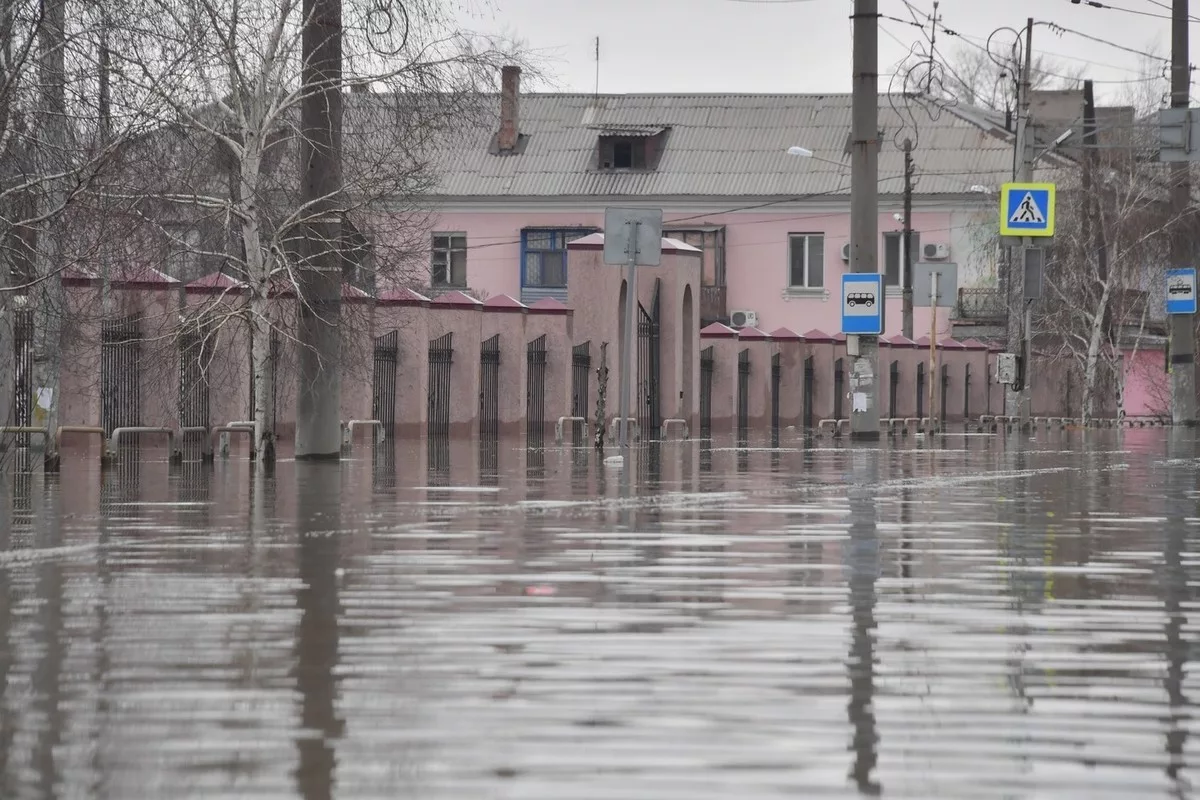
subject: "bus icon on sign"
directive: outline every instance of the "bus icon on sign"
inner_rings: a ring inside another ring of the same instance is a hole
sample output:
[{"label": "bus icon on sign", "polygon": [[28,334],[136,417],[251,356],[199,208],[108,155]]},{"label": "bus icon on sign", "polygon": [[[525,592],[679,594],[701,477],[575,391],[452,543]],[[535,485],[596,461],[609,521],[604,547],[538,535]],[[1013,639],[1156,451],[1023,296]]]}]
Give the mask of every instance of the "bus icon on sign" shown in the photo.
[{"label": "bus icon on sign", "polygon": [[1190,282],[1184,281],[1177,281],[1172,283],[1171,283],[1168,290],[1170,295],[1191,295],[1192,289]]},{"label": "bus icon on sign", "polygon": [[851,293],[846,296],[846,302],[848,306],[853,307],[860,305],[871,307],[875,304],[875,297],[873,293]]}]

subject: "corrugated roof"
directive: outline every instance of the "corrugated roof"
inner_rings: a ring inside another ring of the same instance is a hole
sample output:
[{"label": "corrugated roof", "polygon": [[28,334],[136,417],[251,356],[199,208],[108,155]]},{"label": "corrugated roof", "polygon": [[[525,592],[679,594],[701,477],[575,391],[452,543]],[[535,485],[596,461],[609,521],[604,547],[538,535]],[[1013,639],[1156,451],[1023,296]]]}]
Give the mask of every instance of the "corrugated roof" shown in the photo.
[{"label": "corrugated roof", "polygon": [[[850,158],[845,152],[850,130],[851,95],[630,95],[522,94],[520,101],[520,131],[529,137],[522,154],[493,156],[488,149],[495,131],[494,118],[446,144],[439,158],[440,188],[434,193],[447,197],[647,196],[794,197],[849,194]],[[879,161],[880,193],[899,194],[903,187],[903,153],[895,139],[906,135],[917,141],[914,156],[918,195],[962,195],[974,184],[997,186],[1011,178],[1013,159],[1012,139],[971,115],[951,109],[928,109],[917,99],[890,101],[885,95],[879,101],[879,123],[884,135]],[[595,167],[599,133],[622,129],[665,129],[665,148],[656,171],[599,171]],[[785,150],[795,144],[811,150],[816,158],[788,156]]]}]

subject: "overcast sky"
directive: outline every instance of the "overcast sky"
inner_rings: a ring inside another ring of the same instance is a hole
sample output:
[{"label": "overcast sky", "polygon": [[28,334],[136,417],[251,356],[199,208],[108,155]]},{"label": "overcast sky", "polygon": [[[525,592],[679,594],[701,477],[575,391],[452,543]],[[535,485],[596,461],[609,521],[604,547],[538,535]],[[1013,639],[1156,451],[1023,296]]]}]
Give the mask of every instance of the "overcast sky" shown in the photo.
[{"label": "overcast sky", "polygon": [[[595,39],[600,36],[600,88],[601,92],[849,92],[851,79],[851,0],[481,0],[469,22],[476,30],[518,36],[541,53],[554,84],[537,88],[590,93],[596,82]],[[981,45],[996,27],[1022,27],[1030,16],[1138,50],[1152,50],[1169,57],[1169,20],[1147,15],[1167,15],[1171,0],[1112,0],[1106,3],[1129,11],[1095,8],[1065,0],[942,0],[937,11],[944,26]],[[1033,49],[1074,68],[1084,68],[1104,99],[1114,100],[1141,73],[1140,57],[1071,33],[1056,33],[1046,26],[1036,27]],[[914,42],[925,42],[923,31],[910,24],[882,19],[880,37],[880,73],[890,73]],[[914,19],[904,0],[879,0],[880,13],[904,20]],[[949,58],[968,44],[939,30],[936,51]],[[1200,21],[1191,24],[1193,62],[1197,61]],[[911,0],[918,13],[932,14],[933,0]],[[881,77],[881,91],[887,88],[887,77]],[[1166,91],[1166,79],[1154,84]],[[1192,15],[1200,17],[1199,1]]]}]

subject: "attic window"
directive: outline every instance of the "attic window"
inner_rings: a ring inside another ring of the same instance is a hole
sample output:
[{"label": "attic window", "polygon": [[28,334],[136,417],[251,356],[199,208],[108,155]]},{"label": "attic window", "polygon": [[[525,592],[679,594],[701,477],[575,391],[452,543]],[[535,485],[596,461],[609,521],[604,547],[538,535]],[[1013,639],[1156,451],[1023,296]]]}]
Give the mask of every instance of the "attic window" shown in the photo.
[{"label": "attic window", "polygon": [[599,165],[601,169],[647,169],[647,152],[652,138],[641,136],[601,136],[600,141],[600,154]]}]

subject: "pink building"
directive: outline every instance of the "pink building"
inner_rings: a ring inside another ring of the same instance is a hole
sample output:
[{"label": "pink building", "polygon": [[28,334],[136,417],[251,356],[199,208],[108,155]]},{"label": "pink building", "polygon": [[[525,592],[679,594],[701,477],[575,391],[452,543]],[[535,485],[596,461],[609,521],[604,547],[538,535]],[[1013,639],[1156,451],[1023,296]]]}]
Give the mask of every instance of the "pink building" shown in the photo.
[{"label": "pink building", "polygon": [[[668,235],[704,250],[700,311],[702,325],[720,321],[742,328],[837,331],[841,320],[837,295],[841,274],[848,269],[850,95],[611,95],[519,94],[519,71],[508,69],[496,130],[486,127],[461,140],[446,159],[431,241],[430,290],[469,289],[483,297],[504,293],[530,303],[547,296],[566,301],[571,278],[566,269],[566,243],[601,228],[606,205],[662,207]],[[984,120],[952,108],[931,114],[915,100],[907,106],[881,98],[880,205],[878,259],[888,283],[887,334],[901,333],[903,153],[897,142],[914,137],[917,181],[913,204],[913,262],[957,263],[962,286],[995,285],[995,247],[978,247],[995,233],[995,198],[979,191],[979,187],[996,187],[1011,175],[1012,141]],[[930,334],[929,310],[915,310],[915,336]],[[937,321],[938,336],[951,336],[948,308]],[[788,155],[791,146],[804,147],[813,157]]]}]

